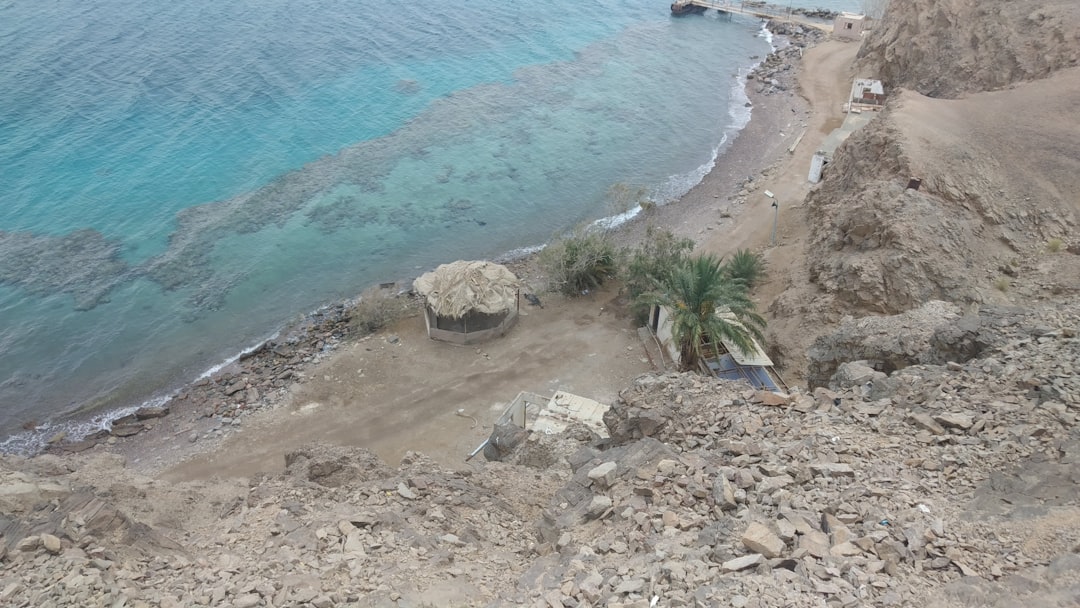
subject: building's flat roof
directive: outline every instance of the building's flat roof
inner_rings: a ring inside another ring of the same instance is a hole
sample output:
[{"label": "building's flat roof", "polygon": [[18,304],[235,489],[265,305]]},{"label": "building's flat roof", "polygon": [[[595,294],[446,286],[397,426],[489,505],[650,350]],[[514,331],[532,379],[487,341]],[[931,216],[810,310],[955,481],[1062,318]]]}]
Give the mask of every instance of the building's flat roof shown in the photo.
[{"label": "building's flat roof", "polygon": [[583,424],[602,437],[608,437],[607,428],[603,421],[603,415],[608,410],[609,406],[587,398],[557,390],[545,407],[540,409],[530,427],[534,431],[547,434],[554,434],[562,432],[566,427],[575,422]]},{"label": "building's flat roof", "polygon": [[[744,353],[733,343],[723,338],[721,341],[732,357],[739,365],[748,366],[773,366],[771,359],[766,355],[759,344],[751,336],[752,352],[748,353]],[[745,329],[744,325],[738,321],[733,313],[717,311],[717,315],[731,323]]]},{"label": "building's flat roof", "polygon": [[853,100],[859,98],[863,90],[868,89],[875,94],[884,95],[884,90],[882,82],[876,79],[862,78],[856,78],[853,82],[851,93],[851,99]]}]

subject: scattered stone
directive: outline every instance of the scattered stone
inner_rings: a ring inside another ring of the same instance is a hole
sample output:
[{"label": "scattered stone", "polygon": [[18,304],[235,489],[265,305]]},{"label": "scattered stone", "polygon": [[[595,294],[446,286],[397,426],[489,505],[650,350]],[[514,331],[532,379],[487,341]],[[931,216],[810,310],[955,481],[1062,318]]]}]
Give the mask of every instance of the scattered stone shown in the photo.
[{"label": "scattered stone", "polygon": [[135,417],[139,420],[144,420],[163,417],[168,415],[171,409],[167,406],[144,406],[136,410]]},{"label": "scattered stone", "polygon": [[40,535],[40,540],[42,545],[49,553],[56,554],[60,553],[61,549],[61,540],[56,536],[48,533]]},{"label": "scattered stone", "polygon": [[933,415],[933,420],[940,424],[942,427],[959,429],[964,430],[971,428],[974,422],[972,416],[968,414],[956,413],[945,413]]},{"label": "scattered stone", "polygon": [[606,496],[601,495],[597,496],[594,496],[589,504],[586,514],[589,519],[595,519],[604,515],[612,506],[612,499]]},{"label": "scattered stone", "polygon": [[774,558],[780,556],[785,549],[785,545],[784,541],[771,531],[768,527],[756,522],[750,524],[740,539],[742,543],[746,548],[767,558]]},{"label": "scattered stone", "polygon": [[616,462],[606,462],[589,471],[588,478],[601,487],[609,487],[615,483],[617,466]]},{"label": "scattered stone", "polygon": [[753,554],[725,561],[721,566],[721,570],[725,572],[735,572],[758,566],[765,563],[765,557],[759,554]]},{"label": "scattered stone", "polygon": [[909,421],[913,424],[936,435],[940,435],[945,433],[945,429],[936,421],[930,416],[926,414],[914,414],[909,417]]},{"label": "scattered stone", "polygon": [[855,473],[850,465],[843,463],[818,463],[809,465],[811,472],[815,475],[825,477],[854,477]]}]

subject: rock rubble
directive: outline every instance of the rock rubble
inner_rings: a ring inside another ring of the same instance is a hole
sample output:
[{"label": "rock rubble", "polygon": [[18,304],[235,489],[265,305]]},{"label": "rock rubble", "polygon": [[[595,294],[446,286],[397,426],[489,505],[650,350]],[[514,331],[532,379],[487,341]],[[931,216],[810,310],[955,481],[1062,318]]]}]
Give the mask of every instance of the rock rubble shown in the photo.
[{"label": "rock rubble", "polygon": [[1080,557],[1080,373],[1080,308],[1063,306],[1036,311],[998,329],[996,342],[968,361],[910,365],[885,374],[868,362],[840,364],[830,386],[784,396],[757,392],[737,383],[675,373],[644,375],[625,389],[605,418],[611,441],[574,428],[561,436],[527,436],[503,462],[486,462],[471,472],[448,471],[412,452],[395,468],[363,450],[311,445],[288,454],[284,474],[259,476],[244,485],[166,484],[136,478],[115,459],[44,456],[0,461],[1,597],[5,606],[125,605],[130,606],[652,606],[975,606],[997,597],[1072,605],[1080,588],[1076,565]]}]

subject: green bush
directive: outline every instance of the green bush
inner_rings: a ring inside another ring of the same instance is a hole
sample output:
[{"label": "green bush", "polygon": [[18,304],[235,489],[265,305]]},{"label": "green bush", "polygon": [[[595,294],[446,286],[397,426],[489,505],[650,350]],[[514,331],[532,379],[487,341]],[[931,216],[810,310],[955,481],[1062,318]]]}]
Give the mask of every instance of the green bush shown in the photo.
[{"label": "green bush", "polygon": [[649,305],[641,301],[641,296],[655,290],[658,284],[664,282],[668,274],[686,260],[693,249],[694,243],[691,239],[677,237],[671,230],[648,227],[645,240],[639,247],[626,251],[627,263],[623,273],[623,279],[632,304],[633,313],[642,323],[647,317]]},{"label": "green bush", "polygon": [[1062,249],[1064,242],[1059,238],[1050,238],[1047,244],[1047,250],[1052,253],[1057,253]]},{"label": "green bush", "polygon": [[755,253],[747,249],[740,249],[724,264],[724,272],[729,278],[742,280],[749,290],[762,281],[767,275],[767,263],[761,254]]},{"label": "green bush", "polygon": [[543,249],[538,259],[539,266],[548,274],[550,287],[567,295],[579,295],[585,291],[597,288],[606,280],[616,275],[619,267],[619,254],[610,231],[598,229],[579,228],[572,234],[556,240]]}]

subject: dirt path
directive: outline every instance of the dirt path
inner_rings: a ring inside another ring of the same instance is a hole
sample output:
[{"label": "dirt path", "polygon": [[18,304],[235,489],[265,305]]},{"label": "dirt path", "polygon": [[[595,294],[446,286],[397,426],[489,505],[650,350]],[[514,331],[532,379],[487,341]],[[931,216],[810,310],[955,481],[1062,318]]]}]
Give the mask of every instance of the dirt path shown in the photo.
[{"label": "dirt path", "polygon": [[224,476],[249,476],[258,472],[283,470],[285,452],[310,440],[369,448],[389,463],[397,463],[407,450],[421,451],[449,467],[464,467],[463,457],[487,437],[493,419],[521,390],[549,394],[561,389],[609,403],[634,376],[652,369],[632,320],[622,312],[612,291],[603,291],[573,300],[548,295],[543,309],[525,306],[519,323],[503,338],[469,348],[428,340],[420,316],[404,320],[390,332],[348,345],[318,367],[313,377],[296,386],[287,406],[255,417],[211,453],[200,455],[164,473],[165,479],[180,480]]},{"label": "dirt path", "polygon": [[[802,204],[813,185],[807,181],[810,160],[824,138],[843,123],[842,103],[846,102],[854,75],[851,67],[858,49],[858,44],[832,40],[822,43],[806,51],[798,79],[800,92],[810,107],[804,128],[806,133],[793,154],[784,149],[779,155],[781,159],[761,181],[738,216],[737,230],[716,232],[701,243],[701,250],[726,255],[743,248],[762,252],[769,266],[768,280],[755,289],[753,295],[760,311],[766,314],[771,334],[789,334],[801,332],[797,320],[771,317],[767,313],[769,305],[783,292],[793,286],[805,287],[807,298],[813,298],[816,292],[809,280],[803,260],[809,238],[809,224]],[[785,340],[786,347],[783,357],[774,357],[789,385],[804,385],[805,345],[798,341]],[[765,190],[771,190],[779,204],[775,246],[770,245],[774,222],[773,200],[764,195]]]},{"label": "dirt path", "polygon": [[[724,254],[746,247],[754,249],[769,246],[773,223],[772,200],[764,195],[764,189],[773,192],[780,204],[777,241],[781,246],[768,252],[770,260],[778,270],[789,266],[792,259],[784,247],[787,242],[801,242],[806,233],[806,224],[798,208],[812,185],[807,181],[810,159],[824,138],[833,130],[841,125],[844,117],[841,108],[849,93],[852,79],[851,65],[858,50],[858,44],[839,41],[827,41],[806,51],[799,79],[800,93],[809,104],[810,109],[803,138],[793,154],[784,150],[777,168],[759,184],[739,218],[737,230],[714,231],[701,245],[704,250]],[[789,128],[787,142],[798,136],[797,129]]]}]

